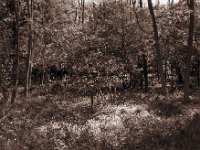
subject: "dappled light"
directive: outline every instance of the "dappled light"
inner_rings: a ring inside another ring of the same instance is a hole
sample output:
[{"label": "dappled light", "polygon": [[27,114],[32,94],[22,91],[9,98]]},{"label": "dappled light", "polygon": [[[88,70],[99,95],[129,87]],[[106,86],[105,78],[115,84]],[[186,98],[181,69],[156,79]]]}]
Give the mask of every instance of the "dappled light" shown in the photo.
[{"label": "dappled light", "polygon": [[200,2],[195,0],[62,0],[0,0],[0,150],[114,150],[200,150]]}]

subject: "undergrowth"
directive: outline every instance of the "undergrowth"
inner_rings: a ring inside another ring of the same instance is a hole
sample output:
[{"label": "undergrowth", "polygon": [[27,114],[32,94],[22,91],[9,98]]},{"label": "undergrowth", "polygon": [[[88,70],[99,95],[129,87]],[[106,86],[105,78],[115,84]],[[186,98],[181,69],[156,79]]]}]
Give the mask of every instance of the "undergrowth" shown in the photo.
[{"label": "undergrowth", "polygon": [[[140,150],[159,149],[177,149],[198,150],[200,147],[200,118],[198,105],[182,106],[178,98],[173,95],[166,97],[158,95],[152,95],[144,94],[128,97],[127,97],[125,92],[124,98],[129,102],[125,103],[118,103],[108,104],[94,114],[89,111],[90,104],[87,103],[83,105],[70,105],[71,103],[67,102],[51,96],[38,96],[28,101],[18,102],[9,116],[1,123],[0,130],[0,145],[3,150],[22,149],[49,150],[54,149],[60,150],[65,149],[86,149],[91,150],[95,149],[99,150],[103,149],[114,150],[142,149]],[[102,97],[95,97],[96,101]],[[124,96],[120,95],[116,98],[121,98]],[[88,99],[82,98],[83,101]],[[110,98],[106,97],[105,100]]]}]

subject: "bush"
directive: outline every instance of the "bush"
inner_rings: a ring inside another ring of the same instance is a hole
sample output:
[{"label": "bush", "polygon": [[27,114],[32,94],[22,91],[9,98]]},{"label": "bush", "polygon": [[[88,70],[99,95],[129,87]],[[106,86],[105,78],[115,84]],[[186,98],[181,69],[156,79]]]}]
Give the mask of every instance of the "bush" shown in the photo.
[{"label": "bush", "polygon": [[30,92],[33,97],[42,96],[44,96],[50,93],[49,90],[50,92],[50,85],[46,84],[45,85],[41,85],[33,86],[30,88]]},{"label": "bush", "polygon": [[172,122],[168,122],[167,119],[164,121],[156,120],[148,118],[148,119],[143,120],[138,126],[133,126],[129,128],[129,131],[127,135],[126,136],[126,140],[123,141],[123,143],[121,143],[122,147],[121,149],[136,149],[140,150],[163,149],[170,149],[172,148],[171,143],[171,139],[170,133],[176,130],[176,125],[175,127],[173,120]]},{"label": "bush", "polygon": [[161,116],[169,117],[173,117],[171,116],[182,114],[181,104],[175,102],[171,100],[165,98],[163,99],[158,99],[153,102],[153,107],[156,111],[157,114]]},{"label": "bush", "polygon": [[195,114],[192,120],[188,120],[183,128],[180,128],[180,129],[173,138],[175,138],[175,146],[179,149],[196,150],[200,149],[200,116],[199,114]]},{"label": "bush", "polygon": [[[14,137],[10,137],[9,140],[4,141],[0,141],[1,142],[3,142],[0,145],[2,149],[9,150],[20,150],[24,149],[39,150],[53,150],[54,146],[54,141],[47,138],[31,130],[20,130],[16,133],[16,137],[15,138],[13,134],[12,136]],[[13,138],[15,139],[12,139]]]},{"label": "bush", "polygon": [[61,83],[57,83],[53,84],[53,85],[51,89],[51,94],[56,95],[61,95],[64,91],[64,85]]}]

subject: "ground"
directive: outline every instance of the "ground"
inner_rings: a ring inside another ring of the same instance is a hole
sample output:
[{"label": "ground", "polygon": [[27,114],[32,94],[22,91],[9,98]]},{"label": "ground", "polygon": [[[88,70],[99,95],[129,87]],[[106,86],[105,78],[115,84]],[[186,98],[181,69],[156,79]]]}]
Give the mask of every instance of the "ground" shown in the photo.
[{"label": "ground", "polygon": [[200,128],[196,125],[200,125],[200,104],[199,95],[200,91],[196,91],[191,98],[192,103],[187,105],[182,105],[180,101],[182,96],[182,91],[177,91],[165,97],[151,92],[149,94],[127,91],[120,94],[114,94],[98,95],[94,97],[95,102],[93,111],[91,111],[90,104],[90,98],[86,97],[72,97],[69,99],[65,98],[65,100],[58,95],[52,95],[38,96],[27,99],[18,97],[17,101],[14,105],[9,106],[7,116],[0,120],[0,145],[3,150],[24,149],[55,149],[59,150],[72,149],[200,149],[199,144],[199,138]]}]

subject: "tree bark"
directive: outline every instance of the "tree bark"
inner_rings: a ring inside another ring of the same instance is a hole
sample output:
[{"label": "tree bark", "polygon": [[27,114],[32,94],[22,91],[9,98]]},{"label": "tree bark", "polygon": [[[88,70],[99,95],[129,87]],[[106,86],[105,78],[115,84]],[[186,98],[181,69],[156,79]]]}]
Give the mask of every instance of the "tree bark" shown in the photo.
[{"label": "tree bark", "polygon": [[76,24],[77,20],[78,12],[78,8],[76,6],[75,16],[74,20],[74,24]]},{"label": "tree bark", "polygon": [[33,4],[32,0],[27,0],[28,12],[29,22],[28,27],[29,31],[28,40],[28,52],[26,66],[26,77],[25,92],[25,96],[28,97],[29,95],[29,91],[31,79],[31,75],[30,77],[31,74],[30,71],[31,73],[31,69],[32,63],[31,64],[32,58],[32,43],[33,45],[32,40],[32,25],[33,17],[32,8]]},{"label": "tree bark", "polygon": [[0,88],[1,90],[0,95],[1,93],[0,98],[0,119],[4,116],[4,112],[6,104],[6,103],[9,99],[9,97],[8,93],[9,93],[7,88],[4,83],[3,78],[2,74],[3,76],[3,70],[2,72],[3,68],[3,63],[4,62],[0,61]]},{"label": "tree bark", "polygon": [[12,92],[11,103],[14,103],[17,95],[18,90],[19,74],[19,57],[20,53],[19,38],[20,34],[19,36],[19,1],[17,2],[16,0],[12,0],[12,2],[15,7],[15,25],[14,29],[15,27],[15,32],[13,36],[14,38],[14,48],[16,52],[15,63],[16,64],[12,66],[14,66],[14,87]]},{"label": "tree bark", "polygon": [[143,1],[141,0],[139,2],[140,8],[143,8]]},{"label": "tree bark", "polygon": [[41,80],[40,84],[43,85],[44,85],[45,73],[45,52],[43,52],[43,59],[41,69]]},{"label": "tree bark", "polygon": [[190,0],[189,4],[188,4],[190,11],[191,9],[190,15],[189,32],[188,43],[188,47],[186,55],[186,66],[185,71],[184,88],[184,98],[182,102],[185,103],[186,103],[190,102],[189,95],[189,85],[190,79],[191,63],[191,59],[193,47],[193,41],[194,25],[194,2],[195,4],[194,0]]},{"label": "tree bark", "polygon": [[152,18],[154,34],[155,46],[156,50],[157,58],[158,71],[160,75],[162,87],[162,94],[165,95],[167,94],[166,88],[166,84],[165,77],[163,71],[162,61],[160,49],[159,39],[157,27],[155,16],[153,9],[152,1],[150,0],[148,0],[148,5],[150,13]]},{"label": "tree bark", "polygon": [[174,0],[168,0],[169,6],[171,8],[172,8],[174,4]]},{"label": "tree bark", "polygon": [[143,55],[143,71],[144,75],[145,89],[146,94],[148,91],[148,68],[147,59],[145,55]]},{"label": "tree bark", "polygon": [[200,85],[200,62],[199,58],[200,60],[199,54],[198,52],[198,54],[197,58],[198,56],[197,61],[197,83],[199,87]]},{"label": "tree bark", "polygon": [[82,25],[84,23],[85,13],[85,0],[82,0]]},{"label": "tree bark", "polygon": [[183,84],[184,82],[183,81],[183,77],[181,73],[181,67],[178,65],[175,66],[177,77],[178,75],[178,84]]}]

